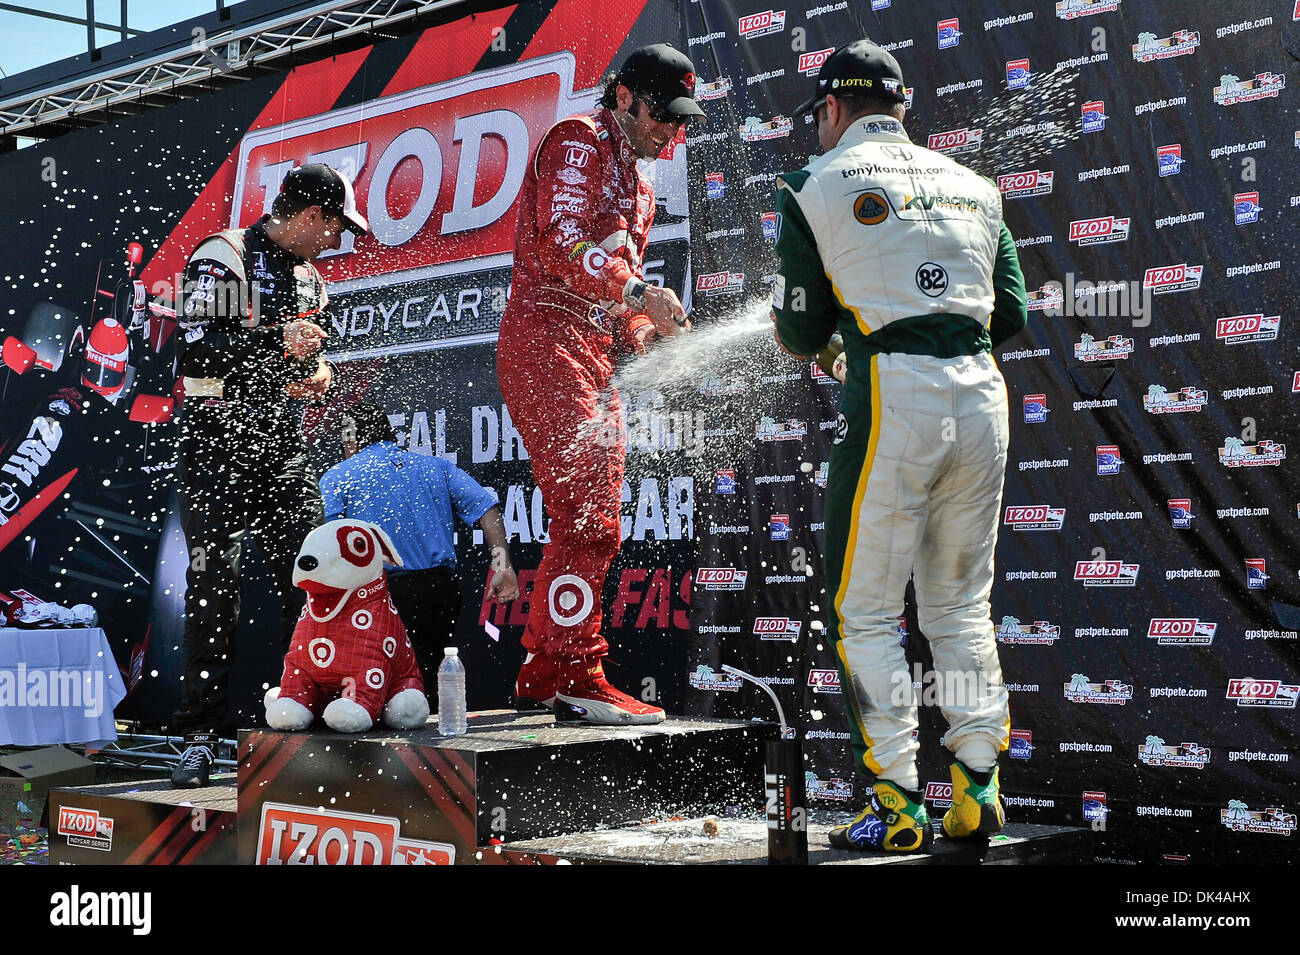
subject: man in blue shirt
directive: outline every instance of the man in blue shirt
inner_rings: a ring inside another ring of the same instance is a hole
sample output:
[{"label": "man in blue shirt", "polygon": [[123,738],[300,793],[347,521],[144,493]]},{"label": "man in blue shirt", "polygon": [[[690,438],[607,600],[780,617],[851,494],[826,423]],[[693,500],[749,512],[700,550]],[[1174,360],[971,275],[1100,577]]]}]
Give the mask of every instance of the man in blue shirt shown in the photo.
[{"label": "man in blue shirt", "polygon": [[491,550],[494,573],[489,589],[493,598],[504,603],[519,597],[518,579],[510,561],[506,535],[496,496],[446,459],[400,450],[385,411],[364,401],[343,412],[342,441],[344,460],[328,470],[320,480],[326,521],[347,516],[377,524],[388,533],[404,565],[388,573],[389,591],[413,644],[427,687],[434,687],[442,650],[453,633],[462,602],[453,539],[454,517],[468,524],[478,523]]}]

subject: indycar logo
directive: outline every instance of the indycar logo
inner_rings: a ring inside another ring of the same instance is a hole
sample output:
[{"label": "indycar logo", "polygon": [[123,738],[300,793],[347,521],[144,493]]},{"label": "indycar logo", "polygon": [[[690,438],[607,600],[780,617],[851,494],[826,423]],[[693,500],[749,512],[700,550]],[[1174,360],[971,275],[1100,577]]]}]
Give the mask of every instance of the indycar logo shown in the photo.
[{"label": "indycar logo", "polygon": [[822,461],[820,465],[814,479],[817,486],[821,488],[825,488],[828,482],[829,468],[829,461]]},{"label": "indycar logo", "polygon": [[1179,174],[1182,165],[1185,161],[1182,157],[1182,149],[1181,144],[1169,144],[1157,148],[1157,157],[1159,176],[1162,177]]},{"label": "indycar logo", "polygon": [[1105,106],[1104,101],[1091,101],[1083,104],[1081,108],[1082,120],[1082,133],[1090,133],[1103,131],[1109,117],[1104,113]]},{"label": "indycar logo", "polygon": [[1008,90],[1017,90],[1027,88],[1033,77],[1030,67],[1030,61],[1026,58],[1006,62],[1005,67]]},{"label": "indycar logo", "polygon": [[959,20],[955,18],[937,21],[937,33],[938,49],[942,50],[955,47],[959,44],[962,34],[959,29]]},{"label": "indycar logo", "polygon": [[1250,224],[1257,222],[1262,208],[1259,203],[1259,193],[1254,191],[1234,195],[1234,220],[1236,225]]},{"label": "indycar logo", "polygon": [[1185,742],[1175,746],[1167,746],[1161,737],[1148,734],[1145,744],[1138,747],[1138,757],[1141,762],[1151,766],[1203,769],[1210,761],[1211,751],[1195,742]]},{"label": "indycar logo", "polygon": [[1123,464],[1123,460],[1118,446],[1097,446],[1096,451],[1096,471],[1098,475],[1113,475],[1118,474]]},{"label": "indycar logo", "polygon": [[1214,102],[1219,105],[1226,106],[1268,98],[1277,97],[1285,87],[1285,75],[1266,71],[1256,75],[1253,79],[1243,80],[1232,74],[1223,74],[1220,78],[1220,85],[1214,88]]},{"label": "indycar logo", "polygon": [[699,690],[709,691],[737,692],[743,684],[743,679],[729,674],[719,674],[707,665],[698,665],[687,680],[691,686]]},{"label": "indycar logo", "polygon": [[57,834],[64,837],[68,846],[92,849],[99,851],[111,851],[115,824],[113,818],[102,816],[95,810],[80,809],[69,806],[60,806],[56,829]]},{"label": "indycar logo", "polygon": [[716,494],[734,495],[736,492],[735,469],[716,470]]},{"label": "indycar logo", "polygon": [[1211,646],[1219,624],[1209,621],[1202,621],[1198,618],[1150,618],[1147,638],[1156,640],[1159,646]]},{"label": "indycar logo", "polygon": [[774,514],[770,516],[769,523],[770,538],[774,541],[781,541],[788,540],[790,536],[790,519],[788,514]]},{"label": "indycar logo", "polygon": [[725,178],[722,172],[705,173],[706,198],[712,200],[722,198],[725,192]]},{"label": "indycar logo", "polygon": [[1059,508],[1046,505],[1037,505],[1033,506],[1007,506],[1004,515],[1004,525],[1009,526],[1016,531],[1037,531],[1046,530],[1057,531],[1062,528],[1066,511],[1063,507]]},{"label": "indycar logo", "polygon": [[739,17],[739,35],[745,39],[752,39],[756,37],[777,33],[784,31],[786,20],[786,11],[770,11]]},{"label": "indycar logo", "polygon": [[927,145],[928,149],[950,155],[980,151],[984,133],[983,129],[962,128],[928,135]]},{"label": "indycar logo", "polygon": [[1074,580],[1082,582],[1085,587],[1134,587],[1137,581],[1140,565],[1135,563],[1126,563],[1118,561],[1077,561],[1074,573]]},{"label": "indycar logo", "polygon": [[1225,446],[1218,448],[1218,457],[1221,464],[1231,468],[1279,465],[1286,457],[1286,446],[1270,440],[1260,440],[1257,444],[1247,445],[1239,438],[1231,436],[1225,439]]},{"label": "indycar logo", "polygon": [[1059,626],[1040,620],[1027,625],[1022,625],[1017,617],[1004,616],[996,633],[997,642],[1014,645],[1053,645],[1060,637],[1060,630]]},{"label": "indycar logo", "polygon": [[1140,33],[1136,44],[1132,45],[1133,58],[1140,64],[1194,53],[1201,42],[1200,32],[1177,30],[1170,37],[1161,39],[1151,32]]},{"label": "indycar logo", "polygon": [[775,212],[765,212],[761,214],[760,220],[763,237],[771,241],[775,241],[779,238],[781,216]]},{"label": "indycar logo", "polygon": [[1143,400],[1143,407],[1146,412],[1154,414],[1165,414],[1201,411],[1208,402],[1208,394],[1206,390],[1192,387],[1184,387],[1171,394],[1162,386],[1154,384],[1148,387],[1148,391]]},{"label": "indycar logo", "polygon": [[764,122],[757,117],[751,116],[747,117],[745,124],[738,129],[743,142],[755,142],[790,136],[793,129],[793,123],[789,118],[779,115],[770,120]]},{"label": "indycar logo", "polygon": [[1124,705],[1133,698],[1133,686],[1116,680],[1108,680],[1103,683],[1092,683],[1086,675],[1079,673],[1072,674],[1071,682],[1063,685],[1065,698],[1071,702],[1113,705]]},{"label": "indycar logo", "polygon": [[840,675],[837,669],[811,669],[809,673],[807,684],[815,693],[821,692],[839,694],[841,690]]},{"label": "indycar logo", "polygon": [[699,101],[706,101],[724,98],[732,90],[732,84],[729,78],[721,75],[717,80],[710,82],[701,82],[697,84],[695,98]]},{"label": "indycar logo", "polygon": [[1047,406],[1046,394],[1025,395],[1022,402],[1024,423],[1028,424],[1045,423],[1050,409]]},{"label": "indycar logo", "polygon": [[1267,582],[1269,578],[1266,572],[1266,564],[1265,559],[1245,559],[1247,574],[1247,589],[1267,589]]},{"label": "indycar logo", "polygon": [[748,571],[727,567],[723,568],[697,568],[695,576],[696,585],[711,591],[736,591],[743,590],[747,581]]},{"label": "indycar logo", "polygon": [[1297,827],[1297,816],[1281,807],[1269,807],[1262,810],[1250,810],[1244,801],[1232,799],[1226,809],[1221,809],[1220,816],[1221,824],[1232,831],[1289,836]]},{"label": "indycar logo", "polygon": [[1277,339],[1280,326],[1280,316],[1265,316],[1259,312],[1255,314],[1234,316],[1219,318],[1216,322],[1216,339],[1223,341],[1229,345]]},{"label": "indycar logo", "polygon": [[801,634],[802,626],[802,621],[783,617],[759,617],[754,620],[753,633],[758,636],[764,641],[783,641],[796,642]]},{"label": "indycar logo", "polygon": [[825,61],[834,51],[834,47],[812,52],[806,52],[801,54],[798,61],[798,73],[805,75],[817,75]]},{"label": "indycar logo", "polygon": [[1056,4],[1056,14],[1058,18],[1068,20],[1091,15],[1117,11],[1120,7],[1120,0],[1059,0]]},{"label": "indycar logo", "polygon": [[452,844],[402,838],[400,834],[401,821],[395,817],[310,808],[295,805],[267,802],[262,807],[256,858],[258,865],[449,865],[454,863],[456,849]]},{"label": "indycar logo", "polygon": [[1020,172],[998,175],[997,180],[998,189],[1006,199],[1011,199],[1048,194],[1052,192],[1054,177],[1054,171],[1029,170]]},{"label": "indycar logo", "polygon": [[1085,362],[1091,362],[1126,359],[1134,352],[1134,340],[1120,335],[1112,335],[1102,341],[1095,340],[1090,334],[1084,333],[1079,343],[1074,344],[1074,353],[1076,358]]},{"label": "indycar logo", "polygon": [[1031,759],[1034,747],[1032,741],[1032,731],[1026,730],[1011,729],[1009,754],[1010,758],[1021,759]]},{"label": "indycar logo", "polygon": [[1170,499],[1167,503],[1173,529],[1190,529],[1192,520],[1196,517],[1191,512],[1191,499]]},{"label": "indycar logo", "polygon": [[1070,221],[1069,230],[1069,241],[1076,242],[1081,246],[1128,241],[1131,218],[1117,218],[1113,216],[1106,216],[1097,218]]},{"label": "indycar logo", "polygon": [[1226,699],[1233,700],[1241,707],[1295,708],[1300,691],[1300,686],[1285,684],[1278,680],[1264,680],[1249,678],[1237,678],[1229,681],[1227,689]]},{"label": "indycar logo", "polygon": [[697,277],[696,292],[706,297],[737,292],[743,290],[744,282],[744,272],[723,272],[702,274]]},{"label": "indycar logo", "polygon": [[1183,264],[1150,268],[1144,272],[1143,288],[1151,290],[1153,294],[1167,294],[1197,289],[1200,287],[1203,270],[1201,265],[1191,266]]}]

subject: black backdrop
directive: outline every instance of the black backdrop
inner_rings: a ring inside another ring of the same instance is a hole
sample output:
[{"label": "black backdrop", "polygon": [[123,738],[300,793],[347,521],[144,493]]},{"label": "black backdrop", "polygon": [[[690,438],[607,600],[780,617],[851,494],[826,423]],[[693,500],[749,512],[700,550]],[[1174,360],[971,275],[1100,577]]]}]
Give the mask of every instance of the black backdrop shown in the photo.
[{"label": "black backdrop", "polygon": [[[998,352],[1013,404],[1013,440],[993,605],[1011,697],[1014,746],[1003,771],[1012,818],[1104,826],[1100,858],[1125,862],[1287,858],[1294,817],[1298,495],[1291,456],[1298,368],[1287,276],[1293,264],[1297,119],[1285,84],[1296,12],[1291,2],[1240,2],[1229,13],[1143,2],[899,3],[632,2],[617,22],[600,21],[595,4],[571,0],[441,28],[3,156],[0,220],[6,223],[3,328],[10,335],[41,300],[88,314],[96,262],[113,274],[126,241],[140,239],[163,275],[205,225],[226,225],[245,131],[362,106],[471,73],[492,91],[500,70],[572,49],[574,100],[620,55],[638,44],[671,37],[695,59],[709,124],[685,142],[690,201],[661,204],[656,252],[666,280],[690,299],[699,328],[761,313],[770,272],[774,174],[803,164],[816,147],[810,128],[790,118],[824,49],[865,34],[894,49],[914,90],[906,126],[917,144],[935,141],[1000,183],[1031,293],[1031,328]],[[773,352],[762,335],[720,337],[714,361],[674,387],[629,390],[627,404],[644,406],[629,459],[628,540],[605,589],[617,673],[625,684],[679,712],[770,716],[766,697],[721,678],[727,661],[770,681],[804,736],[812,791],[826,805],[858,804],[831,652],[822,637],[821,486],[839,387]],[[124,669],[136,658],[141,674],[122,713],[157,721],[174,701],[181,555],[172,513],[169,429],[147,430],[95,400],[59,451],[82,467],[66,498],[0,554],[1,587],[25,586],[46,598],[100,605]],[[367,262],[385,281],[362,289],[345,268],[334,290],[339,317],[369,302],[481,288],[484,304],[471,324],[360,347],[342,334],[332,347],[351,367],[354,390],[379,396],[414,449],[447,454],[502,496],[518,566],[535,567],[545,526],[527,467],[502,417],[491,338],[507,261],[485,240],[478,265],[426,240],[426,258],[444,270],[412,279],[377,252]],[[520,610],[481,606],[487,559],[463,527],[459,542],[466,600],[459,629],[476,707],[503,705],[519,654]],[[245,684],[235,695],[250,720],[277,664],[266,650],[270,601],[254,561],[241,637]],[[18,436],[61,381],[4,373],[5,430]],[[947,779],[938,712],[926,707],[922,721],[922,781]],[[332,462],[334,425],[329,414],[305,419],[320,465]],[[1081,282],[1124,283],[1127,304],[1116,294],[1074,294]],[[899,624],[918,662],[925,650],[911,613]],[[72,520],[79,517],[117,547],[119,559]],[[499,642],[479,624],[499,624]]]}]

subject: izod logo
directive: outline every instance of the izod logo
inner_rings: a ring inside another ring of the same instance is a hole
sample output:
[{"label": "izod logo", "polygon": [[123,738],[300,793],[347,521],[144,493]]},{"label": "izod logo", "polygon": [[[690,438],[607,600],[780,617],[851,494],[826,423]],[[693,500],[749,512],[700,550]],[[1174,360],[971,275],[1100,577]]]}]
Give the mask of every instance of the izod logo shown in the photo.
[{"label": "izod logo", "polygon": [[314,809],[292,805],[269,802],[263,804],[258,836],[257,865],[452,865],[455,859],[455,847],[450,844],[400,838],[400,820],[390,817]]},{"label": "izod logo", "polygon": [[808,75],[816,75],[825,61],[834,51],[833,47],[818,51],[801,53],[798,63],[798,73]]}]

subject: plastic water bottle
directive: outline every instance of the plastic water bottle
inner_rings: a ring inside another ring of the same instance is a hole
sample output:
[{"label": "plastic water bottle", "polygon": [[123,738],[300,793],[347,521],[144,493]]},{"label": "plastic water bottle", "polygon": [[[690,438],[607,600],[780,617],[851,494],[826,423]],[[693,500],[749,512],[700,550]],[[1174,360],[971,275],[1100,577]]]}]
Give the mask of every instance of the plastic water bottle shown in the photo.
[{"label": "plastic water bottle", "polygon": [[453,736],[464,735],[467,731],[465,669],[460,659],[457,647],[445,647],[445,658],[440,665],[437,673],[439,730],[442,736]]}]

